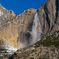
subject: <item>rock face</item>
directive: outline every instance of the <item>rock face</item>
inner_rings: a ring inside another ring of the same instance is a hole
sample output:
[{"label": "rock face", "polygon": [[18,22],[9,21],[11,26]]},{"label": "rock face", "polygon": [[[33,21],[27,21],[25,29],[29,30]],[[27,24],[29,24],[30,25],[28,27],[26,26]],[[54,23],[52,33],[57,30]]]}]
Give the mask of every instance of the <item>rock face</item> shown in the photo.
[{"label": "rock face", "polygon": [[[30,33],[32,30],[32,28],[34,16],[37,11],[36,9],[31,9],[33,8],[25,10],[22,14],[16,16],[13,11],[9,10],[11,11],[9,11],[6,9],[1,5],[0,6],[0,28],[1,26],[0,31],[0,40],[3,40],[5,43],[5,41],[10,44],[17,48],[22,48],[29,45],[31,43],[28,43],[32,40],[28,40],[33,37],[30,35]],[[42,35],[44,36],[48,34],[48,33],[52,33],[59,30],[59,1],[57,0],[49,0],[49,1],[45,3],[42,5],[41,6],[38,11],[39,18],[41,25],[42,31],[43,31]]]},{"label": "rock face", "polygon": [[0,4],[0,28],[1,26],[2,25],[7,23],[7,22],[12,20],[15,16],[14,12],[13,11],[9,11]]},{"label": "rock face", "polygon": [[13,21],[13,23],[18,25],[18,34],[17,41],[17,45],[20,49],[21,46],[21,48],[27,46],[27,43],[28,45],[30,41],[29,38],[31,38],[30,33],[32,31],[32,27],[33,23],[34,15],[36,12],[36,10],[34,9],[29,9],[25,11],[21,14],[15,17],[17,18],[13,19],[12,23]]},{"label": "rock face", "polygon": [[[21,47],[21,48],[23,47],[23,42],[25,47],[26,45],[29,40],[28,38],[30,37],[30,34],[29,33],[31,31],[31,28],[33,23],[34,14],[36,13],[36,10],[35,9],[28,9],[28,10],[26,10],[22,14],[15,16],[15,14],[13,13],[13,11],[9,11],[10,14],[11,14],[11,17],[14,17],[12,20],[10,19],[11,21],[8,20],[8,22],[2,26],[0,30],[0,40],[6,41],[5,42],[9,43],[14,46],[14,47],[19,48]],[[19,47],[20,44],[20,47]],[[23,38],[25,38],[23,39]],[[15,17],[14,16],[15,16]],[[19,42],[20,41],[20,42]],[[22,43],[22,44],[21,43]]]},{"label": "rock face", "polygon": [[42,29],[43,33],[43,35],[47,34],[49,31],[49,33],[52,32],[59,30],[59,19],[58,21],[59,13],[59,6],[58,8],[59,4],[59,1],[58,0],[54,0],[53,2],[53,0],[49,0],[49,1],[45,3],[42,5],[41,6],[39,9],[38,14],[39,12],[39,18],[41,22]]}]

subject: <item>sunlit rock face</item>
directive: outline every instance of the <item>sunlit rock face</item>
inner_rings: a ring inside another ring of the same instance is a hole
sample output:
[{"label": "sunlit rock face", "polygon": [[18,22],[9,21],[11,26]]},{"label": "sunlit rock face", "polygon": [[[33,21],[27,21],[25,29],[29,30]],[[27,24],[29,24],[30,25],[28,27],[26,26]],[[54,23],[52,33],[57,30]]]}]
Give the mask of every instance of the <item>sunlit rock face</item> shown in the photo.
[{"label": "sunlit rock face", "polygon": [[[18,49],[18,48],[22,48],[26,46],[27,46],[27,42],[30,40],[27,38],[30,38],[30,32],[32,31],[32,27],[33,23],[34,15],[36,12],[36,10],[34,9],[27,9],[29,10],[25,10],[22,14],[16,16],[11,20],[13,21],[8,21],[6,24],[2,25],[1,29],[0,30],[0,40],[3,40],[4,42],[4,44],[8,44],[8,43],[12,45],[14,47]],[[10,12],[10,11],[9,10],[9,12]],[[23,40],[23,38],[24,38],[24,39]],[[20,41],[20,42],[19,43],[19,41]]]},{"label": "sunlit rock face", "polygon": [[41,6],[38,11],[40,20],[43,33],[43,37],[45,35],[47,35],[47,33],[52,33],[59,30],[59,6],[58,8],[59,4],[59,0],[49,0],[49,1],[41,5]]},{"label": "sunlit rock face", "polygon": [[15,17],[15,13],[13,11],[9,10],[9,11],[4,7],[0,4],[0,29],[1,27],[1,26],[5,24],[9,21],[10,21]]},{"label": "sunlit rock face", "polygon": [[0,30],[0,40],[3,40],[5,44],[9,44],[8,43],[17,48],[17,43],[18,31],[18,26],[14,24],[10,23],[6,23],[8,24],[3,25],[1,29]]},{"label": "sunlit rock face", "polygon": [[[0,4],[0,16],[3,16],[8,19],[15,17],[15,13],[11,10],[8,10]],[[12,16],[11,17],[11,15],[12,15]]]}]

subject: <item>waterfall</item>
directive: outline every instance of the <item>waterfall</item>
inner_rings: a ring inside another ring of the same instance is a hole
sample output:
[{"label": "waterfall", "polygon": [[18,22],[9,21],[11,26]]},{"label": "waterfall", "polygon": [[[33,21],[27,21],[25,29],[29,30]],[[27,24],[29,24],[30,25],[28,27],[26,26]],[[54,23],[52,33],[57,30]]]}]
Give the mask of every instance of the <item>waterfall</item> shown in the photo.
[{"label": "waterfall", "polygon": [[[39,17],[38,17],[38,13],[36,12],[34,16],[34,19],[33,19],[32,31],[29,33],[31,36],[29,39],[25,40],[23,39],[23,36],[21,37],[21,35],[18,37],[18,41],[17,41],[18,43],[17,44],[18,44],[19,50],[20,48],[23,48],[33,44],[37,42],[38,41],[41,39],[42,29],[41,29],[41,24],[40,24]],[[21,39],[19,40],[19,38]],[[19,33],[22,34],[22,33]],[[21,40],[23,40],[21,41]],[[20,37],[21,37],[21,38]]]},{"label": "waterfall", "polygon": [[42,31],[39,19],[37,11],[34,16],[33,24],[32,29],[31,36],[32,34],[32,39],[31,44],[33,44],[40,40],[41,38]]}]

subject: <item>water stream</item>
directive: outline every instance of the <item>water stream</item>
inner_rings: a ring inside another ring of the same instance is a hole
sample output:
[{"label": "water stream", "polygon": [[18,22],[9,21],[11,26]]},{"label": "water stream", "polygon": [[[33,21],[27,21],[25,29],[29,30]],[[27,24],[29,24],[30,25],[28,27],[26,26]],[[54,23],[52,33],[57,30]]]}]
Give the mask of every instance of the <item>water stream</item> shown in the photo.
[{"label": "water stream", "polygon": [[32,39],[31,44],[35,43],[41,39],[42,29],[41,30],[41,25],[39,19],[37,11],[36,14],[34,16],[33,24],[32,29],[31,36],[32,34]]}]

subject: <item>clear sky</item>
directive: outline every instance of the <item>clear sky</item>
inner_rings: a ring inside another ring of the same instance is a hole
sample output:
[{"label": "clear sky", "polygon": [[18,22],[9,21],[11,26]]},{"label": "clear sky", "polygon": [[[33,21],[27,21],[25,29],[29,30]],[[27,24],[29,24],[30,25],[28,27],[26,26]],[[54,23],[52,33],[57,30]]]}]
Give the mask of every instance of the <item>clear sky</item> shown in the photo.
[{"label": "clear sky", "polygon": [[15,13],[17,15],[21,13],[25,10],[31,8],[37,9],[41,7],[40,6],[45,2],[49,0],[0,0],[0,4],[4,6],[5,8],[9,10],[13,10]]}]

